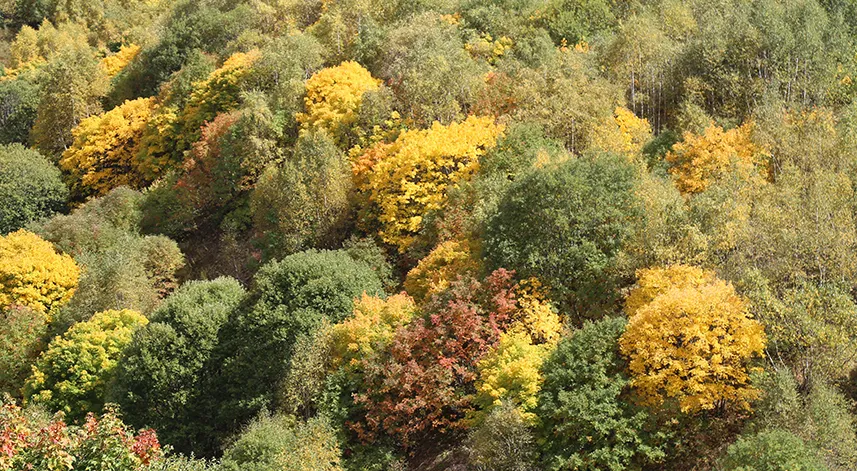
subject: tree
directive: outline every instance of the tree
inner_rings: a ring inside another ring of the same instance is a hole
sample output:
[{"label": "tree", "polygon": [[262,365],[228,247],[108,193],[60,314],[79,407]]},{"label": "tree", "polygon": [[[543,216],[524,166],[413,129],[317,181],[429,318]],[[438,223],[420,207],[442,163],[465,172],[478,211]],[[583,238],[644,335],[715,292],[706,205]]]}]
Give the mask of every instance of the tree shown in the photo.
[{"label": "tree", "polygon": [[471,117],[460,123],[453,123],[447,126],[435,123],[428,130],[413,130],[402,133],[392,145],[381,144],[378,152],[373,158],[375,162],[361,169],[369,175],[365,186],[357,189],[367,195],[364,225],[376,224],[380,227],[379,234],[384,241],[398,247],[402,253],[413,244],[422,227],[423,218],[430,211],[440,210],[448,190],[460,182],[469,179],[477,169],[479,158],[488,149],[493,147],[503,130],[503,126],[495,124],[492,117]]},{"label": "tree", "polygon": [[[677,402],[682,412],[691,413],[734,405],[748,410],[749,401],[758,397],[758,391],[749,385],[749,361],[764,350],[766,339],[763,326],[749,312],[746,300],[736,294],[733,285],[715,278],[712,274],[679,266],[641,270],[637,275],[641,288],[650,292],[630,296],[629,323],[620,340],[621,353],[628,358],[632,385],[644,404],[659,406],[669,399]],[[635,301],[648,299],[651,295],[651,300],[637,308]]]},{"label": "tree", "polygon": [[38,107],[37,118],[31,132],[32,139],[38,149],[46,155],[58,157],[73,144],[72,130],[86,118],[101,112],[100,100],[106,92],[107,82],[106,77],[90,49],[85,44],[61,52],[45,66],[40,75],[41,100]]},{"label": "tree", "polygon": [[289,416],[263,416],[252,422],[233,444],[225,450],[221,465],[223,471],[342,471],[340,450],[334,432],[322,418],[311,419],[305,423],[300,422]]},{"label": "tree", "polygon": [[483,80],[484,66],[472,59],[465,49],[458,26],[446,22],[436,12],[427,12],[408,19],[389,32],[381,48],[380,71],[377,75],[387,81],[403,105],[404,117],[422,126],[429,126],[435,121],[447,124],[466,116],[478,93],[485,85]]},{"label": "tree", "polygon": [[354,61],[347,61],[336,66],[323,69],[313,75],[306,83],[305,113],[298,114],[296,118],[304,131],[319,129],[326,131],[337,143],[345,144],[347,135],[357,120],[357,113],[365,93],[379,88],[380,81],[372,77],[370,72]]},{"label": "tree", "polygon": [[725,131],[720,127],[712,125],[706,128],[703,134],[698,136],[687,132],[683,137],[683,141],[674,145],[671,151],[665,157],[671,166],[669,171],[676,179],[676,185],[683,194],[699,193],[709,187],[713,181],[731,172],[737,172],[742,178],[759,183],[764,182],[767,161],[765,151],[751,141],[752,123],[746,123],[740,127]]},{"label": "tree", "polygon": [[57,253],[52,245],[38,236],[22,229],[5,236],[0,236],[0,306],[5,308],[14,305],[19,305],[30,308],[45,315],[45,320],[49,319],[54,310],[69,301],[77,289],[80,272],[78,266],[70,256]]},{"label": "tree", "polygon": [[479,263],[472,255],[469,244],[451,240],[441,243],[436,247],[412,269],[408,272],[404,284],[405,290],[420,304],[426,301],[433,295],[447,289],[457,278],[477,275],[481,268]]},{"label": "tree", "polygon": [[100,411],[104,404],[106,393],[123,349],[130,343],[134,331],[147,324],[148,320],[137,311],[124,310],[120,311],[105,311],[95,314],[90,320],[73,325],[63,336],[54,339],[37,361],[24,387],[24,393],[27,401],[44,405],[53,410],[63,411],[70,421],[81,421],[87,413]]},{"label": "tree", "polygon": [[365,295],[354,302],[354,316],[332,326],[330,333],[331,351],[331,359],[334,366],[344,366],[350,369],[358,368],[362,361],[384,352],[399,328],[408,324],[416,314],[416,307],[412,298],[406,294],[402,293],[384,299]]},{"label": "tree", "polygon": [[28,149],[19,144],[0,145],[0,203],[0,235],[18,230],[31,222],[51,215],[63,209],[68,195],[68,190],[61,178],[60,172],[52,162],[34,150]]},{"label": "tree", "polygon": [[362,360],[365,388],[355,395],[355,403],[364,410],[364,418],[350,425],[365,442],[383,432],[396,438],[406,447],[413,446],[417,439],[439,433],[448,433],[463,426],[466,413],[473,410],[472,398],[477,378],[477,364],[499,340],[500,335],[512,322],[517,307],[510,273],[499,269],[481,282],[473,279],[462,279],[452,285],[443,295],[436,296],[422,310],[422,314],[405,327],[398,329],[386,353]]},{"label": "tree", "polygon": [[115,371],[110,397],[119,403],[129,423],[138,426],[149,426],[158,430],[163,440],[182,452],[189,453],[194,450],[198,442],[206,438],[207,420],[198,403],[203,386],[204,370],[216,345],[220,329],[245,297],[245,291],[235,279],[219,278],[211,281],[192,281],[184,284],[166,298],[150,317],[150,323],[138,331],[124,351]]},{"label": "tree", "polygon": [[522,417],[519,410],[513,405],[505,403],[493,409],[481,425],[470,430],[467,441],[468,461],[479,471],[528,471],[537,469],[535,464],[537,456],[536,440],[530,427],[530,422]]},{"label": "tree", "polygon": [[652,418],[645,409],[635,406],[629,399],[630,380],[625,372],[627,365],[619,352],[618,339],[625,329],[626,320],[615,317],[586,323],[571,335],[563,338],[543,366],[544,383],[539,394],[537,414],[541,422],[540,430],[545,440],[544,457],[548,464],[559,469],[635,469],[646,464],[656,463],[664,457],[665,437],[646,431]]},{"label": "tree", "polygon": [[25,144],[29,141],[29,133],[36,119],[39,100],[39,88],[32,79],[21,77],[14,80],[0,80],[0,131],[0,144],[18,143]]},{"label": "tree", "polygon": [[71,176],[72,190],[78,200],[82,200],[90,196],[100,196],[119,186],[142,187],[148,182],[136,169],[135,158],[138,152],[138,145],[151,115],[154,99],[140,99],[128,101],[106,113],[85,118],[72,132],[75,141],[63,154],[59,164]]},{"label": "tree", "polygon": [[31,371],[31,366],[44,348],[44,338],[47,332],[47,327],[43,314],[28,308],[17,306],[13,306],[0,313],[0,394],[9,394],[15,397],[19,397],[24,383]]},{"label": "tree", "polygon": [[220,407],[217,419],[218,433],[231,434],[264,408],[271,409],[275,404],[277,385],[287,377],[295,343],[300,336],[311,333],[325,322],[337,323],[353,313],[353,301],[364,294],[379,295],[383,292],[381,282],[370,267],[354,260],[345,251],[327,251],[307,250],[264,265],[257,273],[254,280],[253,302],[235,311],[220,332],[218,345],[211,359],[211,369],[219,372],[207,385],[207,397]]},{"label": "tree", "polygon": [[534,276],[546,284],[551,297],[562,311],[577,321],[610,309],[617,297],[616,286],[621,280],[616,259],[624,243],[632,235],[631,221],[642,214],[634,192],[638,179],[637,169],[623,157],[606,154],[588,158],[581,158],[536,170],[515,181],[502,198],[496,211],[489,219],[485,233],[485,256],[493,267],[508,267],[523,277]]},{"label": "tree", "polygon": [[742,436],[727,449],[721,465],[723,470],[730,471],[825,471],[829,469],[817,458],[817,452],[809,447],[801,440],[788,432],[780,430],[772,430],[749,436]]},{"label": "tree", "polygon": [[324,131],[305,131],[297,141],[292,155],[281,164],[269,167],[261,176],[251,196],[250,208],[253,215],[255,232],[271,253],[285,255],[309,248],[331,246],[341,239],[341,230],[348,213],[348,196],[351,189],[351,181],[347,160]]}]

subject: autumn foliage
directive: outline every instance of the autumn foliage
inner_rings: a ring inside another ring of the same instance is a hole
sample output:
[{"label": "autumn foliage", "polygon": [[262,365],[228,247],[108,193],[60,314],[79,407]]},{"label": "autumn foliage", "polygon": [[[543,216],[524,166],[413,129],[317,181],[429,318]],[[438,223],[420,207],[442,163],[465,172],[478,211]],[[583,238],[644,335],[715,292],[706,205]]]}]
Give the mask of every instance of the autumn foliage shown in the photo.
[{"label": "autumn foliage", "polygon": [[6,307],[14,305],[25,306],[47,315],[54,309],[67,302],[75,292],[81,272],[71,256],[57,253],[52,244],[25,229],[0,237],[0,306]]},{"label": "autumn foliage", "polygon": [[737,294],[731,284],[715,278],[711,273],[689,267],[675,266],[642,270],[638,273],[639,289],[646,292],[632,294],[628,308],[630,319],[625,332],[620,339],[620,350],[630,360],[631,384],[644,403],[657,406],[668,400],[675,401],[683,412],[691,413],[730,405],[748,409],[750,401],[758,397],[758,391],[750,386],[750,361],[762,352],[766,341],[763,327],[748,311],[748,303]]},{"label": "autumn foliage", "polygon": [[379,234],[384,241],[397,247],[402,253],[412,244],[422,227],[423,219],[428,212],[440,209],[445,199],[447,190],[470,178],[478,168],[479,158],[487,149],[492,148],[503,131],[503,126],[495,123],[492,117],[471,117],[464,121],[446,126],[436,122],[429,129],[405,131],[391,146],[383,145],[383,154],[374,156],[375,164],[363,166],[369,176],[364,186],[357,189],[367,195],[366,224],[371,226],[375,221],[379,226]]}]

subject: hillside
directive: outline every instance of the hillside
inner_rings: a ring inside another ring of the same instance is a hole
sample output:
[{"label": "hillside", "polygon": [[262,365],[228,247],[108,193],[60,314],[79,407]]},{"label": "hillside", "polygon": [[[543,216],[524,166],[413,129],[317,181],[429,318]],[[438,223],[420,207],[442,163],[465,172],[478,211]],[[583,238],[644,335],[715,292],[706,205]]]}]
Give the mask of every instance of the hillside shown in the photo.
[{"label": "hillside", "polygon": [[0,471],[538,471],[852,471],[857,465],[857,0],[0,0]]}]

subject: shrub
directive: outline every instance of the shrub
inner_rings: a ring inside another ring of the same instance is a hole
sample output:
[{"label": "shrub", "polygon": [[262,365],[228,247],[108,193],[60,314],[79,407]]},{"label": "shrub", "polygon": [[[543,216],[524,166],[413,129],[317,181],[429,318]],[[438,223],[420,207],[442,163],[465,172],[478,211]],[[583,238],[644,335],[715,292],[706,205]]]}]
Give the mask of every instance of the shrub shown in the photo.
[{"label": "shrub", "polygon": [[624,157],[600,155],[593,158],[578,158],[559,165],[539,169],[516,181],[503,197],[495,214],[489,219],[485,236],[485,253],[493,267],[505,267],[524,277],[534,276],[546,284],[561,311],[574,316],[576,320],[594,316],[613,305],[617,300],[616,286],[621,280],[617,267],[617,256],[625,240],[632,234],[632,219],[642,215],[633,191],[637,183],[637,170]]},{"label": "shrub", "polygon": [[31,222],[48,216],[63,209],[68,195],[68,190],[62,181],[60,171],[47,159],[34,150],[30,150],[18,144],[0,146],[0,234],[5,234],[19,229]]},{"label": "shrub", "polygon": [[726,450],[721,466],[724,471],[824,471],[828,469],[818,457],[817,452],[807,445],[799,438],[786,431],[778,430],[771,430],[748,436],[742,436]]},{"label": "shrub", "polygon": [[80,270],[71,256],[58,254],[50,243],[30,232],[22,230],[4,236],[0,236],[0,307],[8,307],[12,305],[21,305],[47,315],[70,299],[77,287]]},{"label": "shrub", "polygon": [[104,404],[107,388],[111,381],[122,351],[130,342],[134,331],[149,322],[145,317],[133,310],[98,312],[88,321],[75,324],[63,336],[54,338],[37,361],[25,385],[24,393],[27,400],[65,413],[69,420],[79,421],[89,412],[100,411]]},{"label": "shrub", "polygon": [[279,416],[267,417],[263,416],[251,423],[232,445],[225,450],[221,466],[224,471],[342,471],[339,445],[333,432],[323,419],[316,418],[302,423],[289,416]]},{"label": "shrub", "polygon": [[646,432],[650,414],[629,402],[628,393],[630,380],[625,373],[626,363],[619,354],[618,339],[627,325],[623,318],[608,318],[593,323],[588,322],[570,336],[562,339],[553,353],[546,361],[542,369],[545,378],[538,398],[539,402],[537,412],[545,442],[544,456],[547,463],[557,469],[591,466],[597,469],[633,469],[644,464],[653,463],[664,457],[663,438]]},{"label": "shrub", "polygon": [[139,426],[148,426],[157,429],[165,441],[186,454],[194,450],[194,445],[210,433],[206,418],[198,403],[203,385],[204,370],[216,345],[220,329],[245,296],[245,291],[237,281],[229,278],[220,278],[212,281],[192,281],[184,284],[169,296],[163,302],[150,316],[150,323],[136,333],[124,352],[115,372],[115,380],[112,390],[111,398],[120,404],[129,423]]},{"label": "shrub", "polygon": [[0,314],[0,394],[7,393],[16,397],[20,396],[21,390],[35,360],[44,347],[44,338],[47,332],[47,326],[45,322],[44,315],[31,309],[18,306],[14,306],[3,310]]}]

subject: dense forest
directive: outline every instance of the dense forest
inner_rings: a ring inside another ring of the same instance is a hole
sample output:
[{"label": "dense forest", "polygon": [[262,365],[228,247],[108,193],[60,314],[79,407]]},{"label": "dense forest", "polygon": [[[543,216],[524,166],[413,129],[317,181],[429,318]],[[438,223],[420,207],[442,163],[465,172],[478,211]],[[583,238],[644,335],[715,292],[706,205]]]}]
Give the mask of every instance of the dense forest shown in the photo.
[{"label": "dense forest", "polygon": [[857,0],[0,0],[0,471],[536,471],[854,471],[857,458]]}]

